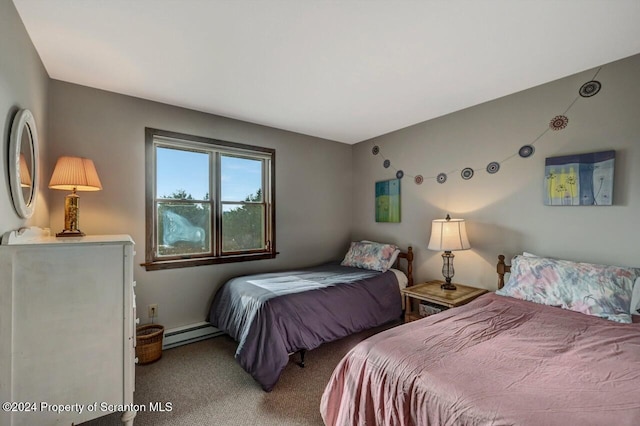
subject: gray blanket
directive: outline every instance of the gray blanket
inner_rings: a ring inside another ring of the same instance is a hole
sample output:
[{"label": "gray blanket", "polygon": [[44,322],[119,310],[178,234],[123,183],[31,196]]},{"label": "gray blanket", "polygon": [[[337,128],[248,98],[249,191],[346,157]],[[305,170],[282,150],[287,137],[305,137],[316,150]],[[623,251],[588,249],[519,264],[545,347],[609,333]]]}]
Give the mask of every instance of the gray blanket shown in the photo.
[{"label": "gray blanket", "polygon": [[215,326],[227,333],[239,343],[235,356],[239,363],[267,392],[272,390],[289,360],[289,354],[297,351],[314,349],[323,343],[332,341],[356,332],[398,319],[401,315],[401,298],[396,277],[391,271],[383,273],[331,264],[318,267],[277,273],[253,275],[231,279],[217,292],[210,310],[209,321]]}]

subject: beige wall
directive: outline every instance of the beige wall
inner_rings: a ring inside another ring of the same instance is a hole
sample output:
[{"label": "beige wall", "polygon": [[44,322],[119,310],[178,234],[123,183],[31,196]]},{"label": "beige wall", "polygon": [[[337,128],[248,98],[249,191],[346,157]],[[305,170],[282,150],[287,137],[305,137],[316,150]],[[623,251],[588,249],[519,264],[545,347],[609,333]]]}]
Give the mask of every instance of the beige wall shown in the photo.
[{"label": "beige wall", "polygon": [[10,191],[8,172],[8,150],[11,126],[16,113],[21,109],[29,109],[34,115],[39,136],[39,154],[42,158],[46,155],[47,139],[47,95],[49,78],[16,10],[11,1],[0,1],[0,129],[2,133],[0,156],[0,169],[2,176],[0,187],[0,234],[25,226],[48,226],[48,210],[46,200],[43,196],[46,177],[41,174],[40,189],[36,202],[36,209],[33,216],[27,220],[18,217],[14,209]]},{"label": "beige wall", "polygon": [[[147,304],[159,303],[159,321],[168,328],[203,321],[215,289],[230,276],[314,264],[333,259],[348,246],[351,208],[351,146],[257,125],[53,80],[50,84],[50,157],[45,167],[45,175],[50,176],[56,159],[63,154],[93,158],[103,185],[103,191],[80,193],[81,212],[80,227],[85,233],[96,234],[127,233],[136,241],[136,264],[144,263],[145,243],[145,191],[144,128],[149,127],[230,141],[276,148],[276,210],[277,249],[280,253],[277,259],[149,272],[137,265],[135,271],[139,317],[147,323]],[[56,231],[63,229],[63,191],[47,190],[51,206],[51,228]]]},{"label": "beige wall", "polygon": [[[576,96],[581,85],[594,77],[594,69],[471,108],[406,128],[356,145],[353,152],[354,197],[353,238],[368,238],[413,245],[416,252],[416,279],[421,280],[441,278],[442,253],[427,250],[431,220],[450,215],[466,219],[472,249],[455,253],[456,281],[492,289],[496,287],[495,261],[499,253],[511,256],[524,250],[544,255],[583,261],[639,266],[638,243],[640,239],[640,141],[640,55],[603,66],[597,78],[603,84],[600,93],[591,98],[580,98],[567,114],[570,120],[567,129],[555,132],[549,131],[537,142],[535,155],[527,159],[516,157],[504,163],[497,174],[491,175],[480,169],[470,181],[461,180],[459,170],[466,167],[483,168],[491,161],[499,161],[517,152],[522,145],[530,143],[545,129],[552,117],[563,113]],[[614,207],[551,207],[543,205],[544,162],[546,157],[616,149]],[[394,178],[395,172],[382,166],[382,158],[371,153],[372,144],[379,145],[384,156],[407,174],[429,176],[458,169],[443,185],[430,178],[418,187],[409,176],[402,179],[402,222],[398,224],[374,223],[374,181]],[[469,75],[483,85],[481,76]]]},{"label": "beige wall", "polygon": [[[575,98],[578,88],[593,76],[592,70],[385,135],[370,141],[351,146],[148,101],[50,80],[11,2],[0,2],[0,104],[3,134],[0,166],[3,176],[0,188],[0,229],[2,233],[25,225],[50,226],[54,232],[63,228],[63,192],[46,189],[56,158],[61,155],[85,156],[94,159],[105,189],[97,193],[81,193],[81,229],[90,234],[127,233],[137,242],[136,264],[144,262],[144,130],[145,126],[275,148],[277,152],[277,235],[279,258],[271,260],[150,272],[136,266],[138,302],[142,320],[146,322],[146,304],[159,303],[159,321],[169,328],[202,321],[214,291],[228,276],[319,263],[342,255],[350,238],[367,238],[415,246],[417,280],[441,277],[441,253],[426,250],[431,220],[449,214],[467,219],[472,250],[456,253],[456,280],[492,289],[495,285],[494,263],[498,252],[511,256],[523,250],[577,260],[640,266],[636,249],[640,234],[637,217],[640,205],[640,89],[640,55],[604,66],[598,77],[604,88],[595,98],[579,99],[570,111],[568,129],[547,133],[536,145],[536,154],[527,160],[516,157],[504,163],[495,176],[479,170],[471,181],[462,181],[457,170],[443,186],[430,179],[418,187],[409,176],[402,181],[402,224],[378,224],[374,222],[374,181],[393,178],[395,172],[382,168],[382,157],[371,155],[371,146],[378,143],[384,155],[408,175],[434,176],[438,173],[470,167],[483,169],[488,162],[505,159],[542,132],[552,117],[563,112]],[[547,207],[542,204],[544,157],[616,149],[615,207]],[[20,220],[12,208],[7,171],[9,129],[16,110],[27,107],[34,113],[40,134],[41,188],[35,215],[31,220]]]}]

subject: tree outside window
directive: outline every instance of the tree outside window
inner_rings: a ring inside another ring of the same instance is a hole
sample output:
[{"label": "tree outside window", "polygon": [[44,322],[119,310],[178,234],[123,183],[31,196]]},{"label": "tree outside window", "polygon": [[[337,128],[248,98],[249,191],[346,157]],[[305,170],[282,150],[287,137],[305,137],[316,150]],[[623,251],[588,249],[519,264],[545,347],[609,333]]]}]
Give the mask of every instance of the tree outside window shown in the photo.
[{"label": "tree outside window", "polygon": [[269,258],[275,257],[274,231],[275,227],[274,190],[275,150],[146,128],[147,180],[147,252],[145,267],[150,270]]}]

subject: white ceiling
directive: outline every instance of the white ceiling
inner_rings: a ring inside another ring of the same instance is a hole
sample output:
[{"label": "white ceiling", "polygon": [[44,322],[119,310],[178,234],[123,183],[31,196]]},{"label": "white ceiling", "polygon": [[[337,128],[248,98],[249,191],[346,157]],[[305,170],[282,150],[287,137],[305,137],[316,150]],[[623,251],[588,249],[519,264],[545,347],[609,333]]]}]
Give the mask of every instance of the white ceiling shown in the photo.
[{"label": "white ceiling", "polygon": [[347,143],[354,143],[607,63],[640,52],[640,0],[426,0],[422,1],[220,0],[13,0],[51,78]]}]

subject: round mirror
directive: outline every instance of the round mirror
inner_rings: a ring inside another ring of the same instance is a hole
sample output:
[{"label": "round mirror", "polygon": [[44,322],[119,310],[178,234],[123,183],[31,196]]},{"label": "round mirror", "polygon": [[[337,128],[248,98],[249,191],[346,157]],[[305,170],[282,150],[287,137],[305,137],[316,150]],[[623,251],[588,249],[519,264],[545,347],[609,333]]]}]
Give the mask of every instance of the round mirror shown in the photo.
[{"label": "round mirror", "polygon": [[19,216],[25,218],[31,217],[34,211],[37,194],[39,177],[38,168],[38,137],[34,118],[30,110],[24,109],[19,111],[14,119],[11,131],[9,153],[9,168],[11,192],[15,209]]}]

